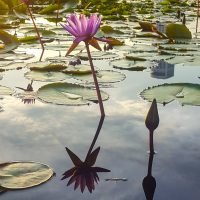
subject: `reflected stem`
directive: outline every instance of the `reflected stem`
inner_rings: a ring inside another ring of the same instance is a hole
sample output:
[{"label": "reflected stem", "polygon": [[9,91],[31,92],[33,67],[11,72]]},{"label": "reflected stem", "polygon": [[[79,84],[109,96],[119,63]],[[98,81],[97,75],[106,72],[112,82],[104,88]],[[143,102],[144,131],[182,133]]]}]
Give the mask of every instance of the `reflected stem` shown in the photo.
[{"label": "reflected stem", "polygon": [[93,149],[98,137],[102,127],[105,117],[106,116],[101,116],[97,129],[94,137],[89,149],[86,157],[85,159],[86,161],[88,157],[91,153]]},{"label": "reflected stem", "polygon": [[196,26],[196,34],[198,30],[198,23],[199,19],[198,21],[199,15],[199,0],[197,0],[197,13]]},{"label": "reflected stem", "polygon": [[44,47],[40,34],[38,30],[35,22],[31,11],[29,5],[27,5],[27,8],[29,13],[34,26],[34,28],[36,32],[40,43],[42,48],[42,53],[40,57],[40,61],[41,61],[44,51]]},{"label": "reflected stem", "polygon": [[150,154],[155,154],[154,149],[153,135],[153,131],[150,131],[149,134],[149,144]]},{"label": "reflected stem", "polygon": [[147,176],[152,176],[152,167],[154,155],[154,153],[150,153],[149,156],[148,168],[148,172]]},{"label": "reflected stem", "polygon": [[85,44],[88,56],[89,62],[90,64],[93,77],[96,90],[98,99],[99,106],[100,108],[101,116],[105,116],[104,108],[102,99],[101,94],[99,87],[98,81],[96,75],[96,74],[92,60],[91,54],[90,52],[89,45],[86,41]]}]

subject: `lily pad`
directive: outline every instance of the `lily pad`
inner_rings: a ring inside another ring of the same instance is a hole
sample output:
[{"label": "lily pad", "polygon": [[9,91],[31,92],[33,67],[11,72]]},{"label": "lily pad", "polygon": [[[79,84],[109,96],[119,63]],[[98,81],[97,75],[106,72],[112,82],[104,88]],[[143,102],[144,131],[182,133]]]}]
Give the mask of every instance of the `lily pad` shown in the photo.
[{"label": "lily pad", "polygon": [[17,38],[2,30],[0,30],[0,41],[2,40],[5,46],[5,47],[0,49],[0,54],[5,53],[6,53],[13,50],[18,47],[19,43]]},{"label": "lily pad", "polygon": [[46,61],[44,62],[36,62],[27,64],[27,67],[31,69],[29,70],[44,71],[59,71],[64,69],[67,68],[67,65],[63,63],[53,63]]},{"label": "lily pad", "polygon": [[166,27],[166,36],[167,34],[168,38],[172,38],[174,39],[178,38],[191,39],[192,37],[192,35],[190,31],[185,25],[181,24],[180,24],[170,23],[172,24],[168,24]]},{"label": "lily pad", "polygon": [[0,86],[0,95],[12,95],[14,92],[14,90],[8,87],[4,86]]},{"label": "lily pad", "polygon": [[27,65],[23,62],[13,62],[15,61],[8,63],[10,64],[5,65],[1,66],[3,65],[0,65],[0,71],[14,70],[17,69],[18,70],[23,68]]},{"label": "lily pad", "polygon": [[115,68],[124,70],[137,71],[142,71],[147,68],[152,66],[153,64],[147,61],[137,61],[125,59],[120,59],[118,60],[114,60],[109,63]]},{"label": "lily pad", "polygon": [[166,104],[174,100],[180,101],[179,102],[183,105],[187,105],[200,106],[200,86],[199,84],[185,83],[173,83],[171,84],[166,84],[160,85],[145,89],[145,90],[140,93],[141,97],[149,101],[153,101],[154,98],[156,98],[157,102],[161,103]]},{"label": "lily pad", "polygon": [[59,81],[68,80],[73,77],[68,75],[61,72],[39,71],[31,71],[26,73],[25,72],[25,77],[28,79],[37,81],[48,82],[55,82]]},{"label": "lily pad", "polygon": [[[91,89],[91,88],[78,85],[69,83],[52,83],[41,87],[38,91],[38,98],[45,102],[50,103],[61,105],[84,105],[89,104],[90,101],[97,102],[98,102],[97,93],[96,95],[96,90]],[[102,100],[106,100],[109,98],[108,94],[102,91],[101,90]]]},{"label": "lily pad", "polygon": [[91,74],[91,69],[90,65],[81,64],[79,65],[74,65],[76,66],[71,65],[67,65],[69,66],[64,70],[61,72],[68,74],[77,74],[81,75],[86,74]]},{"label": "lily pad", "polygon": [[[118,57],[118,55],[114,53],[105,52],[101,51],[93,51],[95,52],[91,52],[92,59],[95,60],[101,60],[108,59],[112,59],[116,57]],[[88,54],[85,52],[81,52],[83,53],[78,54],[78,57],[83,60],[88,60]]]},{"label": "lily pad", "polygon": [[14,61],[19,60],[27,60],[34,57],[34,56],[33,54],[19,53],[7,53],[3,54],[0,54],[0,59],[7,60],[16,60]]},{"label": "lily pad", "polygon": [[48,57],[47,56],[46,61],[53,62],[53,63],[56,62],[62,62],[67,63],[72,59],[70,55],[70,57],[56,56],[54,57]]},{"label": "lily pad", "polygon": [[[99,83],[113,83],[122,81],[126,78],[125,74],[124,74],[120,72],[109,70],[100,70],[96,72],[96,75]],[[88,74],[84,75],[80,75],[82,76],[77,75],[73,75],[73,77],[79,80],[83,81],[87,83],[92,83],[94,82],[92,74]]]},{"label": "lily pad", "polygon": [[19,189],[23,189],[33,187],[41,184],[47,181],[52,177],[54,173],[53,170],[46,165],[40,163],[28,162],[13,162],[11,163],[6,163],[0,164],[0,175],[1,177],[0,182],[0,186],[7,189],[15,189],[13,190]]}]

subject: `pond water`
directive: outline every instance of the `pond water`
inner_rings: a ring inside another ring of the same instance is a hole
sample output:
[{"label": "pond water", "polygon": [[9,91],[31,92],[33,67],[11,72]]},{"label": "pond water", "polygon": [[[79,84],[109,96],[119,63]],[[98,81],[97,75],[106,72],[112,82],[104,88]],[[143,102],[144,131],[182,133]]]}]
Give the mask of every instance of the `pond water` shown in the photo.
[{"label": "pond water", "polygon": [[[0,113],[1,130],[0,135],[0,163],[12,161],[34,161],[43,163],[48,165],[55,171],[56,175],[46,183],[32,189],[5,192],[1,196],[1,200],[25,200],[40,199],[44,200],[83,199],[96,199],[100,200],[107,199],[126,200],[130,199],[144,200],[145,196],[142,185],[143,180],[147,175],[149,154],[147,154],[149,134],[144,122],[151,103],[142,99],[139,94],[146,88],[167,83],[194,83],[199,84],[199,77],[200,73],[199,66],[175,65],[168,78],[156,78],[152,76],[150,67],[143,71],[131,71],[115,69],[110,64],[110,60],[94,60],[95,68],[119,71],[127,76],[124,81],[112,83],[111,87],[106,86],[101,89],[109,94],[109,99],[104,104],[106,115],[95,147],[102,147],[95,165],[112,170],[108,173],[99,173],[100,181],[91,195],[86,189],[83,194],[78,188],[75,192],[72,185],[66,187],[68,180],[61,180],[62,174],[74,166],[65,149],[66,146],[80,158],[84,160],[94,136],[100,120],[100,114],[98,104],[93,103],[82,106],[69,106],[49,104],[36,99],[34,104],[24,104],[21,99],[14,96],[3,96],[0,103],[4,110]],[[154,134],[154,142],[156,153],[153,159],[152,174],[156,181],[154,199],[167,200],[171,199],[178,200],[198,199],[200,195],[199,185],[200,175],[199,171],[200,167],[200,127],[199,123],[200,115],[200,107],[187,105],[182,106],[176,100],[164,106],[158,103],[160,123]],[[26,88],[30,81],[23,76],[30,69],[24,68],[19,70],[10,70],[3,72],[3,78],[0,82],[0,85],[7,86],[14,89],[18,92],[22,91],[16,87]],[[39,60],[41,50],[30,46],[25,50],[22,45],[15,52],[23,51],[36,55],[31,60],[23,61],[28,63]],[[59,56],[59,52],[55,50],[45,50],[43,58]],[[47,82],[34,81],[32,85],[35,92]],[[113,50],[120,56],[125,52]],[[113,178],[123,179],[127,180],[106,180]],[[65,56],[65,51],[60,51],[61,56]],[[80,83],[76,79],[70,82]],[[86,60],[81,63],[88,63]]]}]

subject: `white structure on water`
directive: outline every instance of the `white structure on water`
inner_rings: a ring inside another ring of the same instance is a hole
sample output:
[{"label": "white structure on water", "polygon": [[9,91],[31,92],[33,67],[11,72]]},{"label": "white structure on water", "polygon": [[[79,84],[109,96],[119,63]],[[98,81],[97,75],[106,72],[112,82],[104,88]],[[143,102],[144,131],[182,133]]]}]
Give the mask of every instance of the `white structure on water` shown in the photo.
[{"label": "white structure on water", "polygon": [[167,62],[162,59],[162,60],[157,61],[156,65],[151,69],[151,77],[161,79],[166,79],[174,76],[174,64],[167,63]]}]

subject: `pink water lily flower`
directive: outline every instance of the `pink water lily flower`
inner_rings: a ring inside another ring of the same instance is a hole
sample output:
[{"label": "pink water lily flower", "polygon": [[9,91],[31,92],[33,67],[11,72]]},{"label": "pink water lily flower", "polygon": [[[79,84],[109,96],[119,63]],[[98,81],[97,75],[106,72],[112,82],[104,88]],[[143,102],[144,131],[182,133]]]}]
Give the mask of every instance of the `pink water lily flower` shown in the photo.
[{"label": "pink water lily flower", "polygon": [[75,37],[75,38],[72,45],[69,50],[68,49],[67,55],[74,50],[81,41],[83,41],[91,45],[96,48],[96,49],[101,50],[101,49],[97,41],[98,40],[106,42],[107,40],[100,38],[93,37],[97,32],[100,26],[101,20],[101,16],[94,14],[90,15],[90,17],[86,17],[84,14],[80,14],[79,16],[76,14],[70,14],[68,18],[67,19],[67,23],[65,24],[61,24],[62,27],[72,35]]}]

